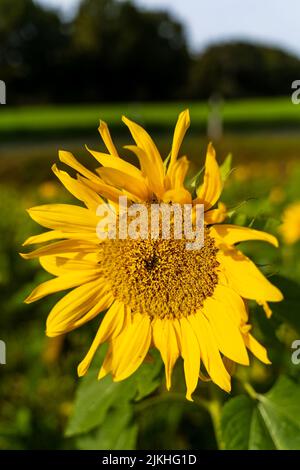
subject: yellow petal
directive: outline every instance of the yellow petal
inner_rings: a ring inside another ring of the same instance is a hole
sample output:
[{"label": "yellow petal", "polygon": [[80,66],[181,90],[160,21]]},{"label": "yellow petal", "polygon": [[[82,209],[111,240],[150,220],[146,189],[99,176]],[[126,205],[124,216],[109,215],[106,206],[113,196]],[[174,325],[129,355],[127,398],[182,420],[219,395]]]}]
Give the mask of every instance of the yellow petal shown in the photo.
[{"label": "yellow petal", "polygon": [[104,377],[111,372],[112,368],[112,361],[113,357],[112,350],[112,344],[110,344],[102,365],[99,371],[98,378],[98,380],[100,380]]},{"label": "yellow petal", "polygon": [[150,319],[148,315],[141,315],[136,313],[133,317],[132,323],[127,326],[117,338],[113,341],[113,360],[112,367],[113,379],[117,382],[126,378],[136,371],[143,361],[149,349],[152,337],[151,332]]},{"label": "yellow petal", "polygon": [[[78,254],[74,259],[74,252],[72,255],[71,252],[68,256],[64,255],[65,256],[43,256],[39,258],[40,263],[43,268],[48,272],[56,276],[60,276],[64,274],[71,273],[76,271],[81,272],[94,270],[99,271],[98,257],[96,253],[89,255],[88,259],[84,257],[84,254]],[[90,259],[92,255],[94,259]]]},{"label": "yellow petal", "polygon": [[267,302],[265,301],[257,300],[257,303],[262,306],[267,317],[268,318],[270,318],[272,315],[272,311]]},{"label": "yellow petal", "polygon": [[49,245],[44,246],[33,251],[29,253],[20,253],[20,256],[25,259],[31,259],[42,256],[55,255],[73,252],[75,253],[82,252],[80,253],[95,251],[96,244],[89,241],[75,240],[64,240],[62,241],[56,242]]},{"label": "yellow petal", "polygon": [[192,326],[193,330],[197,336],[202,360],[209,375],[214,383],[216,383],[219,387],[228,392],[231,390],[230,377],[224,365],[220,355],[216,340],[212,332],[211,326],[205,316],[199,312],[197,314],[188,316],[188,320]]},{"label": "yellow petal", "polygon": [[180,148],[185,135],[190,125],[190,118],[189,111],[187,108],[186,110],[180,113],[175,129],[174,133],[172,146],[171,153],[170,163],[168,171],[171,170],[177,159]]},{"label": "yellow petal", "polygon": [[[44,243],[48,241],[63,239],[81,240],[83,239],[88,242],[100,244],[101,240],[91,231],[87,232],[61,232],[57,230],[51,230],[35,236],[30,237],[24,242],[22,246],[28,246],[28,245]],[[26,259],[26,255],[20,255]]]},{"label": "yellow petal", "polygon": [[148,200],[150,195],[149,189],[144,180],[140,178],[138,179],[134,177],[120,171],[116,169],[102,167],[98,169],[98,172],[105,183],[112,185],[120,189],[124,189],[132,194],[138,198],[142,201]]},{"label": "yellow petal", "polygon": [[101,322],[100,326],[91,346],[88,352],[85,357],[81,362],[78,367],[78,376],[82,376],[85,375],[89,368],[93,358],[100,345],[108,340],[112,339],[117,336],[121,331],[124,324],[125,308],[124,304],[116,300],[109,309],[104,316]]},{"label": "yellow petal", "polygon": [[271,364],[271,363],[268,357],[266,349],[250,334],[246,334],[245,336],[244,334],[244,341],[247,348],[262,362],[266,364]]},{"label": "yellow petal", "polygon": [[66,274],[60,276],[42,283],[35,288],[31,293],[25,300],[25,303],[29,304],[42,298],[50,294],[75,287],[81,284],[92,281],[97,277],[99,277],[99,269],[94,268],[83,272],[74,272]]},{"label": "yellow petal", "polygon": [[78,175],[78,179],[88,186],[90,188],[97,192],[109,201],[112,201],[118,204],[119,202],[119,197],[125,195],[120,190],[110,185],[104,183],[100,178],[97,182],[91,181]]},{"label": "yellow petal", "polygon": [[119,157],[118,153],[115,146],[113,142],[107,125],[105,121],[100,120],[100,124],[98,130],[110,154],[114,157]]},{"label": "yellow petal", "polygon": [[22,245],[23,246],[27,246],[33,244],[46,243],[44,242],[52,241],[56,239],[61,239],[66,238],[65,234],[63,232],[51,230],[34,236],[29,237]]},{"label": "yellow petal", "polygon": [[188,158],[184,156],[174,163],[170,170],[169,171],[168,178],[169,176],[171,188],[178,189],[184,186],[184,181],[188,172],[189,167],[189,163]]},{"label": "yellow petal", "polygon": [[166,191],[163,195],[163,202],[168,203],[168,202],[172,202],[182,204],[189,204],[192,202],[191,195],[185,188],[181,188],[179,189],[173,189]]},{"label": "yellow petal", "polygon": [[245,303],[239,294],[237,294],[234,290],[229,287],[224,285],[218,284],[215,289],[212,298],[224,303],[226,307],[226,311],[231,318],[234,323],[239,327],[243,324],[247,323],[248,319],[248,313],[246,309]]},{"label": "yellow petal", "polygon": [[228,312],[228,305],[213,298],[208,298],[204,300],[203,311],[211,326],[212,331],[215,336],[219,350],[230,359],[240,364],[249,365],[249,359],[239,327],[232,319],[231,315]]},{"label": "yellow petal", "polygon": [[225,251],[220,251],[218,257],[223,271],[226,275],[228,281],[228,285],[244,298],[262,301],[270,301],[277,302],[283,299],[282,293],[273,285],[269,282],[250,259],[234,248],[228,249]]},{"label": "yellow petal", "polygon": [[164,174],[164,168],[162,160],[158,150],[155,144],[149,134],[140,126],[127,118],[123,115],[122,119],[129,129],[138,147],[142,149],[150,158],[152,162],[154,168],[156,169],[159,180],[160,185],[163,186]]},{"label": "yellow petal", "polygon": [[79,200],[85,203],[85,204],[91,211],[96,212],[98,206],[104,202],[96,192],[89,188],[81,182],[72,178],[65,172],[58,169],[56,165],[52,165],[52,170],[68,191],[73,195]]},{"label": "yellow petal", "polygon": [[197,386],[199,377],[200,369],[200,350],[198,340],[190,323],[185,317],[180,319],[181,335],[182,356],[184,360],[184,367],[185,377],[187,389],[186,398],[191,401],[193,401],[191,396]]},{"label": "yellow petal", "polygon": [[217,209],[213,209],[206,212],[205,211],[204,217],[205,223],[208,225],[221,223],[226,219],[227,215],[227,210],[225,205],[221,202],[218,203],[218,207]]},{"label": "yellow petal", "polygon": [[67,204],[51,204],[49,205],[43,205],[31,208],[28,212],[32,219],[43,226],[52,229],[56,229],[60,231],[73,232],[93,232],[96,240],[97,237],[96,232],[96,228],[99,221],[99,218],[86,208]]},{"label": "yellow petal", "polygon": [[147,179],[149,186],[154,193],[159,197],[161,196],[164,190],[163,182],[161,179],[159,170],[153,163],[150,156],[143,149],[133,145],[129,145],[124,147],[128,150],[132,151],[138,158],[143,176]]},{"label": "yellow petal", "polygon": [[158,319],[153,322],[152,326],[153,332],[153,339],[155,347],[159,350],[163,361],[165,366],[166,382],[167,389],[169,390],[171,386],[171,376],[173,368],[179,356],[179,352],[177,340],[175,332],[173,326],[172,320],[166,319],[162,320]]},{"label": "yellow petal", "polygon": [[210,231],[211,235],[221,242],[231,245],[245,241],[252,240],[259,240],[268,242],[278,248],[278,242],[276,238],[272,235],[268,233],[261,231],[255,230],[247,227],[225,224],[222,225],[218,225],[211,227]]},{"label": "yellow petal", "polygon": [[98,279],[80,286],[70,292],[61,299],[57,303],[52,309],[47,320],[47,329],[46,334],[51,337],[59,335],[70,331],[78,327],[92,319],[102,311],[109,307],[113,301],[113,297],[108,291],[107,285],[102,281]]},{"label": "yellow petal", "polygon": [[77,160],[71,152],[64,151],[60,150],[59,153],[59,157],[60,161],[66,164],[77,171],[88,179],[96,183],[100,180],[99,179],[94,173],[87,169],[80,163]]},{"label": "yellow petal", "polygon": [[211,143],[208,146],[206,158],[204,178],[204,182],[197,190],[197,199],[194,201],[197,203],[203,203],[206,210],[212,207],[218,200],[221,194],[223,186],[221,176],[220,170],[216,160],[216,154],[214,149]]},{"label": "yellow petal", "polygon": [[95,151],[89,149],[87,146],[86,148],[102,166],[115,169],[120,171],[135,178],[143,181],[142,174],[140,170],[133,165],[126,161],[120,158],[114,158],[110,155]]}]

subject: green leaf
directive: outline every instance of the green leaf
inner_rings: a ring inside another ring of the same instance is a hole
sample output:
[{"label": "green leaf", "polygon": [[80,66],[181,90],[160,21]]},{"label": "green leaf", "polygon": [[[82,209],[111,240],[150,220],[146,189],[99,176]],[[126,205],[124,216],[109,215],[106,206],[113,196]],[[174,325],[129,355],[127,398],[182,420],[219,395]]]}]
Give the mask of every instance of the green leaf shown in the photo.
[{"label": "green leaf", "polygon": [[108,410],[112,407],[115,402],[120,401],[125,402],[134,398],[136,391],[132,387],[128,386],[128,381],[114,383],[109,375],[99,381],[97,379],[97,370],[93,367],[84,379],[82,379],[82,383],[79,385],[75,402],[74,410],[66,430],[66,436],[71,436],[87,432],[94,428],[105,420]]},{"label": "green leaf", "polygon": [[225,182],[229,175],[231,171],[232,167],[232,155],[233,154],[229,153],[220,167],[221,178],[223,183]]},{"label": "green leaf", "polygon": [[125,450],[135,450],[138,429],[136,425],[132,422],[133,418],[132,407],[128,406],[118,407],[110,411],[109,417],[100,427],[88,434],[80,436],[76,439],[77,448],[84,450],[116,450],[120,449]]},{"label": "green leaf", "polygon": [[159,377],[162,366],[162,362],[156,353],[152,364],[145,363],[141,365],[137,372],[127,379],[120,382],[113,382],[111,376],[109,375],[97,381],[98,367],[92,366],[88,373],[84,378],[80,379],[80,384],[77,391],[73,413],[68,424],[65,435],[68,437],[88,432],[101,424],[105,422],[113,408],[127,405],[140,400],[155,391],[161,381]]},{"label": "green leaf", "polygon": [[223,408],[221,424],[222,430],[222,437],[225,443],[226,449],[239,450],[267,450],[271,449],[286,450],[300,450],[300,386],[291,381],[288,377],[282,376],[272,389],[265,395],[257,394],[257,400],[252,399],[247,396],[239,396],[230,400]]}]

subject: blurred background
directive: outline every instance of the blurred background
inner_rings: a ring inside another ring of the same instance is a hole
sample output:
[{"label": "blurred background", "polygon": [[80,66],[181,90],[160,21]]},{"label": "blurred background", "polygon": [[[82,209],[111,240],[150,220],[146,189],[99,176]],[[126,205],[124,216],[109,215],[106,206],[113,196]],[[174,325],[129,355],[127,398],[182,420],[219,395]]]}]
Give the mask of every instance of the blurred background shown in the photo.
[{"label": "blurred background", "polygon": [[[77,383],[76,366],[84,354],[97,326],[97,322],[63,338],[50,341],[43,336],[46,316],[57,297],[31,305],[23,305],[24,298],[37,283],[47,279],[36,263],[23,261],[18,256],[24,238],[41,230],[29,220],[25,209],[34,205],[72,200],[57,182],[51,172],[51,166],[57,159],[58,148],[73,151],[87,166],[92,164],[84,149],[84,144],[102,149],[97,129],[100,118],[108,122],[118,148],[132,142],[121,122],[122,113],[145,126],[152,133],[165,159],[170,150],[173,129],[179,112],[189,106],[191,113],[192,125],[182,150],[192,162],[192,172],[202,166],[208,140],[214,141],[220,163],[231,152],[233,156],[233,169],[227,181],[223,199],[229,208],[232,222],[268,230],[278,235],[282,243],[279,251],[254,243],[247,246],[248,252],[268,275],[283,275],[290,280],[288,284],[289,312],[287,317],[281,307],[277,306],[271,330],[261,318],[255,326],[257,334],[270,349],[274,365],[268,368],[253,361],[248,373],[250,380],[263,392],[273,383],[279,370],[284,370],[298,380],[299,370],[290,362],[290,343],[300,335],[300,324],[298,319],[300,266],[295,263],[300,250],[297,227],[287,228],[298,235],[289,238],[281,227],[287,207],[300,211],[300,104],[292,104],[292,83],[300,77],[300,42],[299,23],[300,5],[298,0],[243,0],[232,0],[201,2],[194,0],[144,0],[128,1],[106,0],[0,0],[0,79],[6,83],[6,104],[0,106],[0,302],[0,337],[7,345],[6,365],[0,365],[0,449],[112,448],[117,446],[115,434],[106,441],[100,432],[93,441],[64,437],[64,431],[71,414]],[[148,448],[216,448],[216,442],[208,414],[193,405],[170,398],[147,408],[142,406],[134,411],[134,427],[130,440],[118,446]],[[178,377],[178,390],[184,389],[182,378]]]}]

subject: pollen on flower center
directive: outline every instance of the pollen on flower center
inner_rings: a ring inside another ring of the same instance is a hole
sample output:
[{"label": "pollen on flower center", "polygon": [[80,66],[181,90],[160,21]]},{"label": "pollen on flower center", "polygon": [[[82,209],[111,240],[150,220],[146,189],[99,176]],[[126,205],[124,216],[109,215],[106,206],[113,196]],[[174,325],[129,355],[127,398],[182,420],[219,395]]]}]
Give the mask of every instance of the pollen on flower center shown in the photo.
[{"label": "pollen on flower center", "polygon": [[100,265],[103,271],[103,276],[110,281],[113,296],[131,307],[131,311],[143,314],[147,314],[152,318],[178,318],[192,314],[202,306],[204,299],[212,295],[218,280],[217,269],[219,264],[216,258],[217,249],[206,228],[204,246],[198,250],[186,250],[186,239],[164,239],[148,240],[138,239],[112,240],[108,239],[101,243],[100,250]]}]

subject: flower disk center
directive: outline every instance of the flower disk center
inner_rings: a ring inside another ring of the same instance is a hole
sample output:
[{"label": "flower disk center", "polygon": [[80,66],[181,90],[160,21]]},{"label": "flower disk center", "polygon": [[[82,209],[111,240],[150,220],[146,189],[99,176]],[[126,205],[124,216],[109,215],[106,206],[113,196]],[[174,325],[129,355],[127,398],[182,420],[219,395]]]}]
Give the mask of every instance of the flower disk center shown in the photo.
[{"label": "flower disk center", "polygon": [[130,307],[133,313],[147,314],[152,318],[178,318],[195,313],[203,304],[204,299],[213,294],[218,279],[217,274],[218,262],[216,258],[217,249],[206,228],[204,246],[198,250],[187,250],[186,245],[186,240],[168,239],[146,240],[140,239],[136,240],[128,239],[105,240],[100,246],[100,265],[103,270],[103,276],[110,282],[113,295],[119,300]]}]

